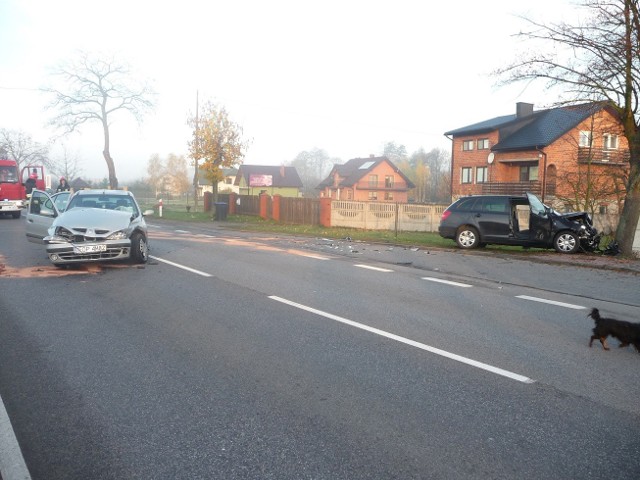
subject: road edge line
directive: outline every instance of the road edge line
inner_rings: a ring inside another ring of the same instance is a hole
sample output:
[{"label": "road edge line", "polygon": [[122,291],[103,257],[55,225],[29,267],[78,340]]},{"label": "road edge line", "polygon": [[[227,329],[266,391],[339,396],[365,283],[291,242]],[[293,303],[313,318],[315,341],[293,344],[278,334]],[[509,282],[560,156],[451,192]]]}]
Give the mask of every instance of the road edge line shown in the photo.
[{"label": "road edge line", "polygon": [[25,462],[16,437],[12,427],[1,396],[0,397],[0,473],[2,480],[32,480]]}]

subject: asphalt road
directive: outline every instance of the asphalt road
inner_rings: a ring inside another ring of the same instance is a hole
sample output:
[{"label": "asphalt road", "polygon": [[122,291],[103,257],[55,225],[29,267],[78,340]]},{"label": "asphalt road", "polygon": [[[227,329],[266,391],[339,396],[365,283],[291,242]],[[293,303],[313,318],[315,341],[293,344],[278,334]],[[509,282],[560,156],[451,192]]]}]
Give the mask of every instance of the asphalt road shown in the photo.
[{"label": "asphalt road", "polygon": [[195,227],[151,221],[152,261],[144,267],[121,265],[85,270],[61,270],[50,267],[41,247],[24,242],[22,222],[1,219],[0,238],[0,392],[31,478],[292,478],[296,479],[421,478],[638,478],[640,474],[640,355],[629,348],[609,351],[587,347],[592,321],[585,316],[592,306],[624,318],[639,318],[638,277],[631,273],[482,255],[419,251],[335,241],[233,232],[214,225]]}]

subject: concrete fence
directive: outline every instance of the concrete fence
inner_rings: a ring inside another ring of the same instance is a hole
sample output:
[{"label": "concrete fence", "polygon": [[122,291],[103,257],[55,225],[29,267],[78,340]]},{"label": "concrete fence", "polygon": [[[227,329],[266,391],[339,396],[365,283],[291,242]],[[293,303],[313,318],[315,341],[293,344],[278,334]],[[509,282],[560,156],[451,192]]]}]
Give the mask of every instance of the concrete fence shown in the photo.
[{"label": "concrete fence", "polygon": [[429,232],[437,231],[442,212],[446,209],[447,205],[407,204],[375,202],[331,201],[330,208],[330,226],[376,230],[422,231]]}]

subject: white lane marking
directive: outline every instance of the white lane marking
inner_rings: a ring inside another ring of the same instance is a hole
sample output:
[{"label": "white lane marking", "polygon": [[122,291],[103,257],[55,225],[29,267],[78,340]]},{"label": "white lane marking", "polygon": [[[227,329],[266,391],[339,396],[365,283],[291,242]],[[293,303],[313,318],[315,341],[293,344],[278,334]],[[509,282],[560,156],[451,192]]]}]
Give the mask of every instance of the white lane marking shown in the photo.
[{"label": "white lane marking", "polygon": [[194,269],[157,257],[153,256],[148,257],[151,258],[160,262],[162,262],[193,273],[206,277],[211,277],[212,275],[211,274]]},{"label": "white lane marking", "polygon": [[0,396],[0,474],[4,480],[30,480],[31,477],[25,462],[3,402]]},{"label": "white lane marking", "polygon": [[426,280],[434,282],[446,284],[461,287],[473,287],[471,286],[473,285],[456,282],[440,279],[432,277],[422,277],[423,280]]},{"label": "white lane marking", "polygon": [[567,308],[580,310],[588,307],[566,303],[535,297],[524,295],[519,295],[515,297],[518,298],[537,302],[550,304]]},{"label": "white lane marking", "polygon": [[185,230],[176,229],[175,232],[180,233],[190,233],[189,231]]},{"label": "white lane marking", "polygon": [[418,342],[372,327],[335,315],[276,296],[269,296],[268,298],[336,321],[363,330],[430,352],[474,367],[524,383],[535,383],[533,379],[496,367],[477,361]]},{"label": "white lane marking", "polygon": [[330,258],[317,255],[309,254],[298,254],[301,256],[314,259],[323,260],[330,260],[328,259]]},{"label": "white lane marking", "polygon": [[392,272],[393,272],[393,270],[384,268],[377,267],[361,264],[357,264],[353,266],[357,267],[376,271],[383,272],[387,273]]}]

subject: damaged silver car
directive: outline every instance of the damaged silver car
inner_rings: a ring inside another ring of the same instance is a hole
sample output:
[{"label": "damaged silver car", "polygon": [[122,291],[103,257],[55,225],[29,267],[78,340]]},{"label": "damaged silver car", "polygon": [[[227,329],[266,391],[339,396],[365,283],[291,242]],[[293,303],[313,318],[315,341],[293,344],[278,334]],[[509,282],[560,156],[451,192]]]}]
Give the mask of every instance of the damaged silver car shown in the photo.
[{"label": "damaged silver car", "polygon": [[29,241],[46,245],[46,251],[50,261],[57,266],[82,263],[127,260],[137,263],[147,263],[149,255],[147,228],[144,216],[153,214],[153,210],[142,212],[132,193],[121,190],[81,190],[71,195],[63,209],[60,200],[40,190],[34,190],[28,208],[26,222],[26,234]]}]

